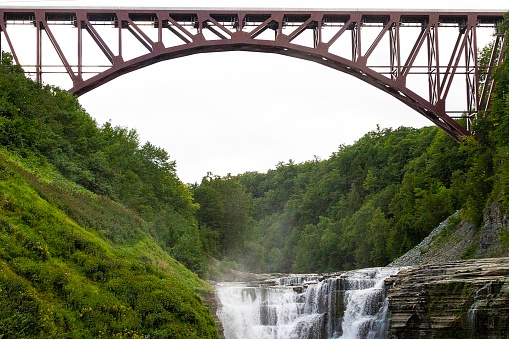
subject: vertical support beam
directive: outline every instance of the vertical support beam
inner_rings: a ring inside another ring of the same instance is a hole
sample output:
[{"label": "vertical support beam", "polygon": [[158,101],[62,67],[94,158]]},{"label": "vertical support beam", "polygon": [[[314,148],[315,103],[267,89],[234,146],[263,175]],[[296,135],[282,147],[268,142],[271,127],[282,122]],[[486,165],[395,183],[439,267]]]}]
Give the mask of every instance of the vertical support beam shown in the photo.
[{"label": "vertical support beam", "polygon": [[205,19],[204,15],[197,11],[195,19],[197,21],[194,21],[193,26],[197,31],[197,32],[193,37],[193,42],[198,41],[206,41],[205,37],[203,33],[203,23]]},{"label": "vertical support beam", "polygon": [[320,40],[320,31],[318,27],[318,26],[313,28],[313,48],[317,48],[318,45]]},{"label": "vertical support beam", "polygon": [[238,26],[237,31],[240,32],[244,29],[244,21],[246,14],[247,13],[239,12],[238,15]]},{"label": "vertical support beam", "polygon": [[428,66],[428,76],[429,96],[429,100],[432,105],[437,105],[440,95],[439,88],[440,78],[438,36],[438,22],[433,22],[435,23],[430,23],[431,25],[430,29],[427,35]]},{"label": "vertical support beam", "polygon": [[400,41],[400,36],[399,31],[400,27],[399,18],[398,18],[391,27],[389,31],[390,55],[390,70],[391,78],[394,82],[398,79],[401,73],[401,64]]},{"label": "vertical support beam", "polygon": [[40,83],[42,83],[42,34],[41,23],[36,19],[34,19],[36,27],[36,59],[36,81]]},{"label": "vertical support beam", "polygon": [[199,12],[197,15],[197,23],[195,23],[195,26],[197,30],[197,35],[199,35],[203,37],[203,23],[204,17],[203,19]]},{"label": "vertical support beam", "polygon": [[158,43],[162,43],[162,29],[163,24],[162,17],[158,14],[160,13],[156,13],[156,17],[158,21]]},{"label": "vertical support beam", "polygon": [[361,55],[361,20],[358,20],[360,21],[354,23],[354,27],[352,29],[352,60],[353,62],[357,62]]},{"label": "vertical support beam", "polygon": [[121,59],[122,57],[122,30],[124,23],[124,21],[119,18],[117,14],[118,30],[118,55]]},{"label": "vertical support beam", "polygon": [[276,30],[275,28],[275,40],[279,37],[283,35],[282,32],[283,26],[284,16],[282,13],[274,16],[273,15],[278,26]]},{"label": "vertical support beam", "polygon": [[79,79],[83,79],[83,37],[82,26],[83,24],[81,19],[76,16],[77,23],[78,45],[78,77]]},{"label": "vertical support beam", "polygon": [[316,49],[322,42],[322,28],[323,14],[317,22],[317,27],[315,28],[314,35],[315,33],[314,40],[314,48]]},{"label": "vertical support beam", "polygon": [[467,118],[467,130],[470,130],[472,118],[475,118],[479,103],[478,72],[477,47],[475,19],[469,16],[468,29],[466,33],[465,60],[466,87],[467,101],[467,110],[466,114]]}]

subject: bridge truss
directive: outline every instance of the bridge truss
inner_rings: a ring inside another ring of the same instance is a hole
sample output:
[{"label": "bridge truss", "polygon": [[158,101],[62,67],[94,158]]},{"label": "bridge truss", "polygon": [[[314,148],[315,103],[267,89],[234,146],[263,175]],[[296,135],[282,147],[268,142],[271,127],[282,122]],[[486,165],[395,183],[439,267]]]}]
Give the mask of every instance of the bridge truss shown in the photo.
[{"label": "bridge truss", "polygon": [[[78,96],[124,74],[161,61],[199,53],[225,51],[247,51],[276,53],[316,62],[351,75],[393,96],[423,115],[456,139],[470,135],[471,123],[479,111],[484,111],[489,107],[493,86],[492,69],[501,62],[507,38],[497,32],[497,26],[503,19],[503,12],[441,11],[327,10],[193,9],[126,9],[0,8],[0,47],[10,52],[15,62],[22,65],[26,72],[34,74],[36,80],[42,82],[43,74],[66,73],[72,82],[71,92]],[[478,29],[491,26],[494,39],[493,52],[485,64],[481,65],[478,56]],[[16,25],[29,25],[36,36],[32,44],[22,37],[16,37],[10,32]],[[451,94],[451,85],[459,79],[464,83],[463,100]],[[57,64],[45,55],[46,50],[56,55]],[[129,51],[141,47],[142,51],[133,56],[128,56]],[[33,62],[25,62],[27,53],[36,58]],[[458,106],[458,100],[462,102],[463,109],[451,108]],[[439,33],[447,44],[439,43]],[[55,34],[62,31],[65,26],[68,33]],[[467,123],[460,124],[457,119],[463,119]],[[94,60],[98,53],[103,58]],[[101,60],[103,65],[94,61]]]}]

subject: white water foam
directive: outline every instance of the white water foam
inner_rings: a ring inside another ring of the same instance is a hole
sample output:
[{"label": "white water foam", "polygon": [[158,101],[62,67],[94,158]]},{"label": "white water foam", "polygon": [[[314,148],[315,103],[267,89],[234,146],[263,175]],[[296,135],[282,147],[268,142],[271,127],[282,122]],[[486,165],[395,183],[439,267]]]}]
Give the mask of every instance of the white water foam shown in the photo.
[{"label": "white water foam", "polygon": [[295,275],[278,279],[270,284],[263,284],[253,287],[243,283],[221,283],[216,286],[216,294],[219,302],[218,315],[223,324],[226,339],[324,339],[341,338],[345,339],[362,338],[383,338],[386,332],[386,323],[387,303],[384,296],[383,279],[398,272],[398,268],[373,268],[343,273],[335,277],[323,279],[319,276]]},{"label": "white water foam", "polygon": [[384,289],[384,279],[397,273],[399,269],[395,268],[371,268],[345,273],[345,278],[350,285],[345,292],[344,299],[345,311],[341,327],[343,332],[338,338],[345,339],[368,338],[368,339],[383,338],[387,338],[387,311],[388,303],[385,296]]}]

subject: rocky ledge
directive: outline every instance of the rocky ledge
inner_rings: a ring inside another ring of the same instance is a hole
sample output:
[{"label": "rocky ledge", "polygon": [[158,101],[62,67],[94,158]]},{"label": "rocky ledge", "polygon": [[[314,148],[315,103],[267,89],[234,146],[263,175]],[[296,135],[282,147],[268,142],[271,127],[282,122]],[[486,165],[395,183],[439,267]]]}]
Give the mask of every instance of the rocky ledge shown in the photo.
[{"label": "rocky ledge", "polygon": [[385,280],[385,285],[389,301],[389,313],[390,319],[389,338],[509,338],[509,258],[494,258],[459,261],[436,265],[423,265],[413,267],[403,270],[398,274]]}]

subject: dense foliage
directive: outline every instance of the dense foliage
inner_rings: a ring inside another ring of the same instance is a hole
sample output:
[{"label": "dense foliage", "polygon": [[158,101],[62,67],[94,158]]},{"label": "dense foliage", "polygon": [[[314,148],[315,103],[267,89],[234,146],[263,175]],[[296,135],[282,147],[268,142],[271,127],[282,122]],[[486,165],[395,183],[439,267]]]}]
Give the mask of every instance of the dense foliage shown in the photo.
[{"label": "dense foliage", "polygon": [[[462,210],[460,217],[480,225],[485,207],[495,201],[500,201],[505,211],[509,210],[509,52],[506,51],[506,58],[495,74],[497,83],[490,111],[481,114],[485,119],[478,119],[474,129],[477,139],[470,137],[458,143],[436,127],[418,129],[405,128],[376,130],[367,134],[351,146],[342,146],[329,159],[322,161],[318,159],[299,164],[290,161],[265,174],[251,172],[235,177],[209,178],[194,190],[197,204],[210,207],[224,200],[223,196],[209,194],[205,197],[201,193],[213,186],[234,185],[252,197],[242,205],[243,213],[250,210],[255,224],[244,231],[241,238],[227,241],[238,249],[237,240],[245,244],[243,252],[229,253],[223,249],[217,257],[236,261],[245,269],[255,271],[308,272],[319,271],[334,271],[387,264],[419,243],[438,224],[457,210]],[[223,227],[222,220],[234,220],[234,216],[226,209],[215,209],[211,212],[198,214],[199,224],[212,228],[221,240],[230,232],[230,227]],[[240,229],[244,229],[247,224],[243,222]],[[217,245],[225,246],[224,240]]]},{"label": "dense foliage", "polygon": [[0,338],[218,338],[213,319],[196,292],[207,293],[210,287],[173,258],[170,253],[198,272],[203,269],[202,246],[194,216],[197,206],[193,203],[189,190],[176,177],[173,164],[164,151],[150,144],[140,145],[136,133],[107,124],[100,128],[82,109],[73,96],[54,88],[42,87],[26,78],[19,67],[13,66],[8,55],[4,55],[0,67]]},{"label": "dense foliage", "polygon": [[[200,225],[200,229],[202,233],[202,237],[207,244],[206,248],[208,256],[213,256],[217,254],[224,256],[237,256],[243,251],[251,235],[251,231],[254,226],[254,221],[251,216],[252,198],[245,192],[245,188],[230,176],[224,178],[214,177],[210,174],[203,178],[200,186],[195,186],[193,190],[194,198],[200,202],[200,207],[196,215],[198,219],[202,221]],[[211,221],[210,225],[206,223],[207,219]]]},{"label": "dense foliage", "polygon": [[[276,169],[264,174],[249,172],[234,178],[213,178],[205,181],[198,187],[194,189],[196,202],[203,206],[213,206],[210,202],[205,201],[199,193],[212,182],[241,186],[250,194],[252,201],[251,216],[257,221],[245,235],[250,234],[242,253],[220,253],[242,263],[246,269],[261,271],[295,271],[300,272],[329,271],[387,264],[394,257],[404,252],[425,236],[441,221],[462,206],[451,190],[453,173],[459,174],[458,170],[464,168],[466,153],[459,144],[434,127],[417,130],[405,127],[395,130],[379,130],[369,133],[351,146],[343,146],[327,160],[317,160],[296,164],[291,161],[279,164]],[[216,231],[222,235],[221,224],[215,221],[219,219],[230,219],[228,212],[224,210],[214,209],[218,214],[197,214],[200,224],[214,225]],[[247,201],[244,210],[249,211]]]},{"label": "dense foliage", "polygon": [[151,225],[150,234],[177,259],[196,272],[204,273],[206,263],[194,214],[198,206],[194,204],[188,188],[176,177],[175,164],[164,150],[148,143],[141,145],[136,131],[114,126],[108,123],[100,127],[81,107],[75,97],[60,89],[41,85],[26,78],[20,68],[12,65],[12,57],[4,53],[0,70],[0,144],[10,152],[35,162],[48,162],[54,165],[65,177],[97,194],[104,195],[134,211]]},{"label": "dense foliage", "polygon": [[360,267],[385,265],[415,245],[443,220],[458,210],[463,218],[480,225],[486,205],[498,201],[503,211],[509,209],[509,61],[506,51],[506,59],[495,73],[497,83],[491,108],[474,126],[478,139],[470,138],[458,143],[436,128],[378,129],[367,134],[351,146],[342,146],[327,160],[316,159],[299,164],[289,161],[266,173],[249,172],[235,177],[207,176],[190,190],[176,176],[174,163],[165,151],[149,143],[141,145],[135,131],[106,124],[99,127],[69,93],[28,80],[7,54],[3,54],[0,66],[0,333],[1,338],[33,337],[68,338],[108,337],[193,338],[217,338],[212,319],[194,291],[207,291],[207,285],[173,258],[200,275],[206,274],[206,257],[215,257],[229,263],[233,260],[246,270],[294,272],[335,271]]}]

